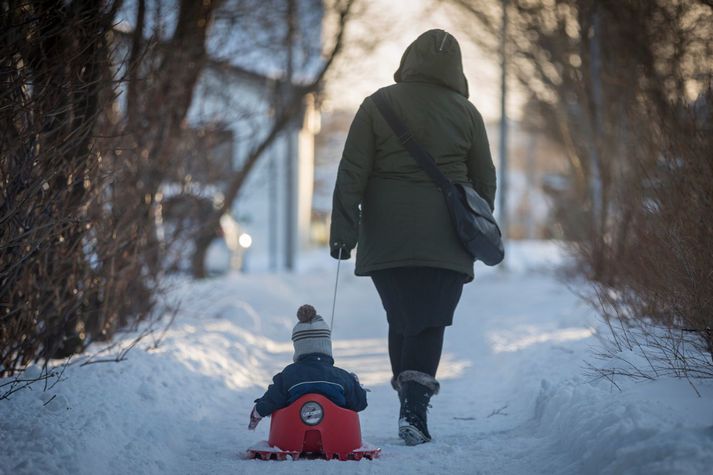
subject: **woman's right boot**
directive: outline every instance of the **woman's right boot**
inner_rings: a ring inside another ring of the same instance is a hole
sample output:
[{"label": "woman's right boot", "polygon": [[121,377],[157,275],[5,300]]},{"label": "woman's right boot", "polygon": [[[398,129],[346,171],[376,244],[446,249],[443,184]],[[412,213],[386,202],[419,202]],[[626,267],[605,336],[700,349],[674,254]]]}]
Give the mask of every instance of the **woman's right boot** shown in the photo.
[{"label": "woman's right boot", "polygon": [[398,392],[401,405],[399,420],[399,437],[403,439],[407,445],[414,446],[432,440],[427,425],[427,414],[430,398],[438,392],[440,386],[437,380],[427,373],[412,370],[408,370],[399,374],[397,381]]}]

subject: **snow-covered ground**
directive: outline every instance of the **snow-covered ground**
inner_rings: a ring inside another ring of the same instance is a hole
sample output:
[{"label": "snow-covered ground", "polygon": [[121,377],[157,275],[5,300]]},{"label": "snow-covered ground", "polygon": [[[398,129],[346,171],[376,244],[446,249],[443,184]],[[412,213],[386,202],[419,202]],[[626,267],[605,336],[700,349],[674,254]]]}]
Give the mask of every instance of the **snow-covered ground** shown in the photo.
[{"label": "snow-covered ground", "polygon": [[[0,402],[0,474],[115,474],[166,473],[176,474],[409,473],[579,474],[594,473],[690,474],[713,473],[713,383],[697,383],[699,398],[686,381],[663,379],[642,383],[619,381],[621,392],[606,381],[591,381],[583,369],[599,344],[595,334],[599,325],[594,313],[556,278],[550,266],[563,259],[554,244],[527,243],[511,246],[508,271],[478,268],[476,282],[466,286],[452,328],[448,329],[440,371],[441,393],[433,398],[429,416],[433,443],[406,448],[397,436],[398,400],[390,387],[384,311],[369,279],[354,277],[352,262],[343,263],[333,335],[336,365],[357,373],[369,389],[369,406],[361,415],[363,438],[384,451],[378,460],[269,462],[244,459],[244,449],[267,436],[270,420],[263,420],[255,433],[246,429],[253,400],[262,394],[272,375],[292,360],[290,334],[299,305],[310,302],[329,320],[336,263],[323,251],[302,262],[299,273],[231,275],[198,283],[179,283],[172,295],[183,302],[176,320],[157,349],[147,350],[152,338],[145,339],[121,362],[67,367],[61,382],[45,392],[41,383]],[[38,374],[33,367],[25,375]]]}]

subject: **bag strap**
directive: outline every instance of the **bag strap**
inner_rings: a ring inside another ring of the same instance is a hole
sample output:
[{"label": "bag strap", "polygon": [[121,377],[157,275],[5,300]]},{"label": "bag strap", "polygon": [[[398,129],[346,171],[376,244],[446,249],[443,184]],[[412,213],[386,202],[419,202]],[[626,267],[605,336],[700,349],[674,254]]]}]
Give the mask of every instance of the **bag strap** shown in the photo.
[{"label": "bag strap", "polygon": [[400,142],[409,153],[441,190],[446,190],[454,185],[438,168],[435,161],[428,151],[417,143],[406,126],[396,115],[387,102],[382,89],[371,96],[378,109]]}]

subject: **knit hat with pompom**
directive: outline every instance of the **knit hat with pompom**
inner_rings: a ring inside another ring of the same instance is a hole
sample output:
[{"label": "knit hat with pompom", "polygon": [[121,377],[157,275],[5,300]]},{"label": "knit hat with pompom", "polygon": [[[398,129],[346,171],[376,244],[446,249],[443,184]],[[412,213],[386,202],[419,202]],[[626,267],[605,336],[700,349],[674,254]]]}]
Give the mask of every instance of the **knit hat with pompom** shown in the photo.
[{"label": "knit hat with pompom", "polygon": [[299,322],[295,326],[292,333],[292,339],[295,351],[292,359],[296,362],[301,356],[312,353],[321,353],[332,357],[331,332],[328,326],[321,316],[317,315],[316,310],[310,305],[303,305],[298,310],[297,315]]}]

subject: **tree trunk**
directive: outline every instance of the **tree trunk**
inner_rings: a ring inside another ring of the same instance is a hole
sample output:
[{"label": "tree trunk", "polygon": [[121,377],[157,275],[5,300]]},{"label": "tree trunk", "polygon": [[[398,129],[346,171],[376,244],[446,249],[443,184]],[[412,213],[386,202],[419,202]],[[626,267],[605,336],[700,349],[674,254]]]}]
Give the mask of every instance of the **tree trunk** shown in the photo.
[{"label": "tree trunk", "polygon": [[194,240],[194,250],[191,262],[191,268],[193,277],[198,279],[207,277],[207,273],[205,265],[205,260],[209,246],[211,245],[215,237],[214,228],[205,226]]}]

